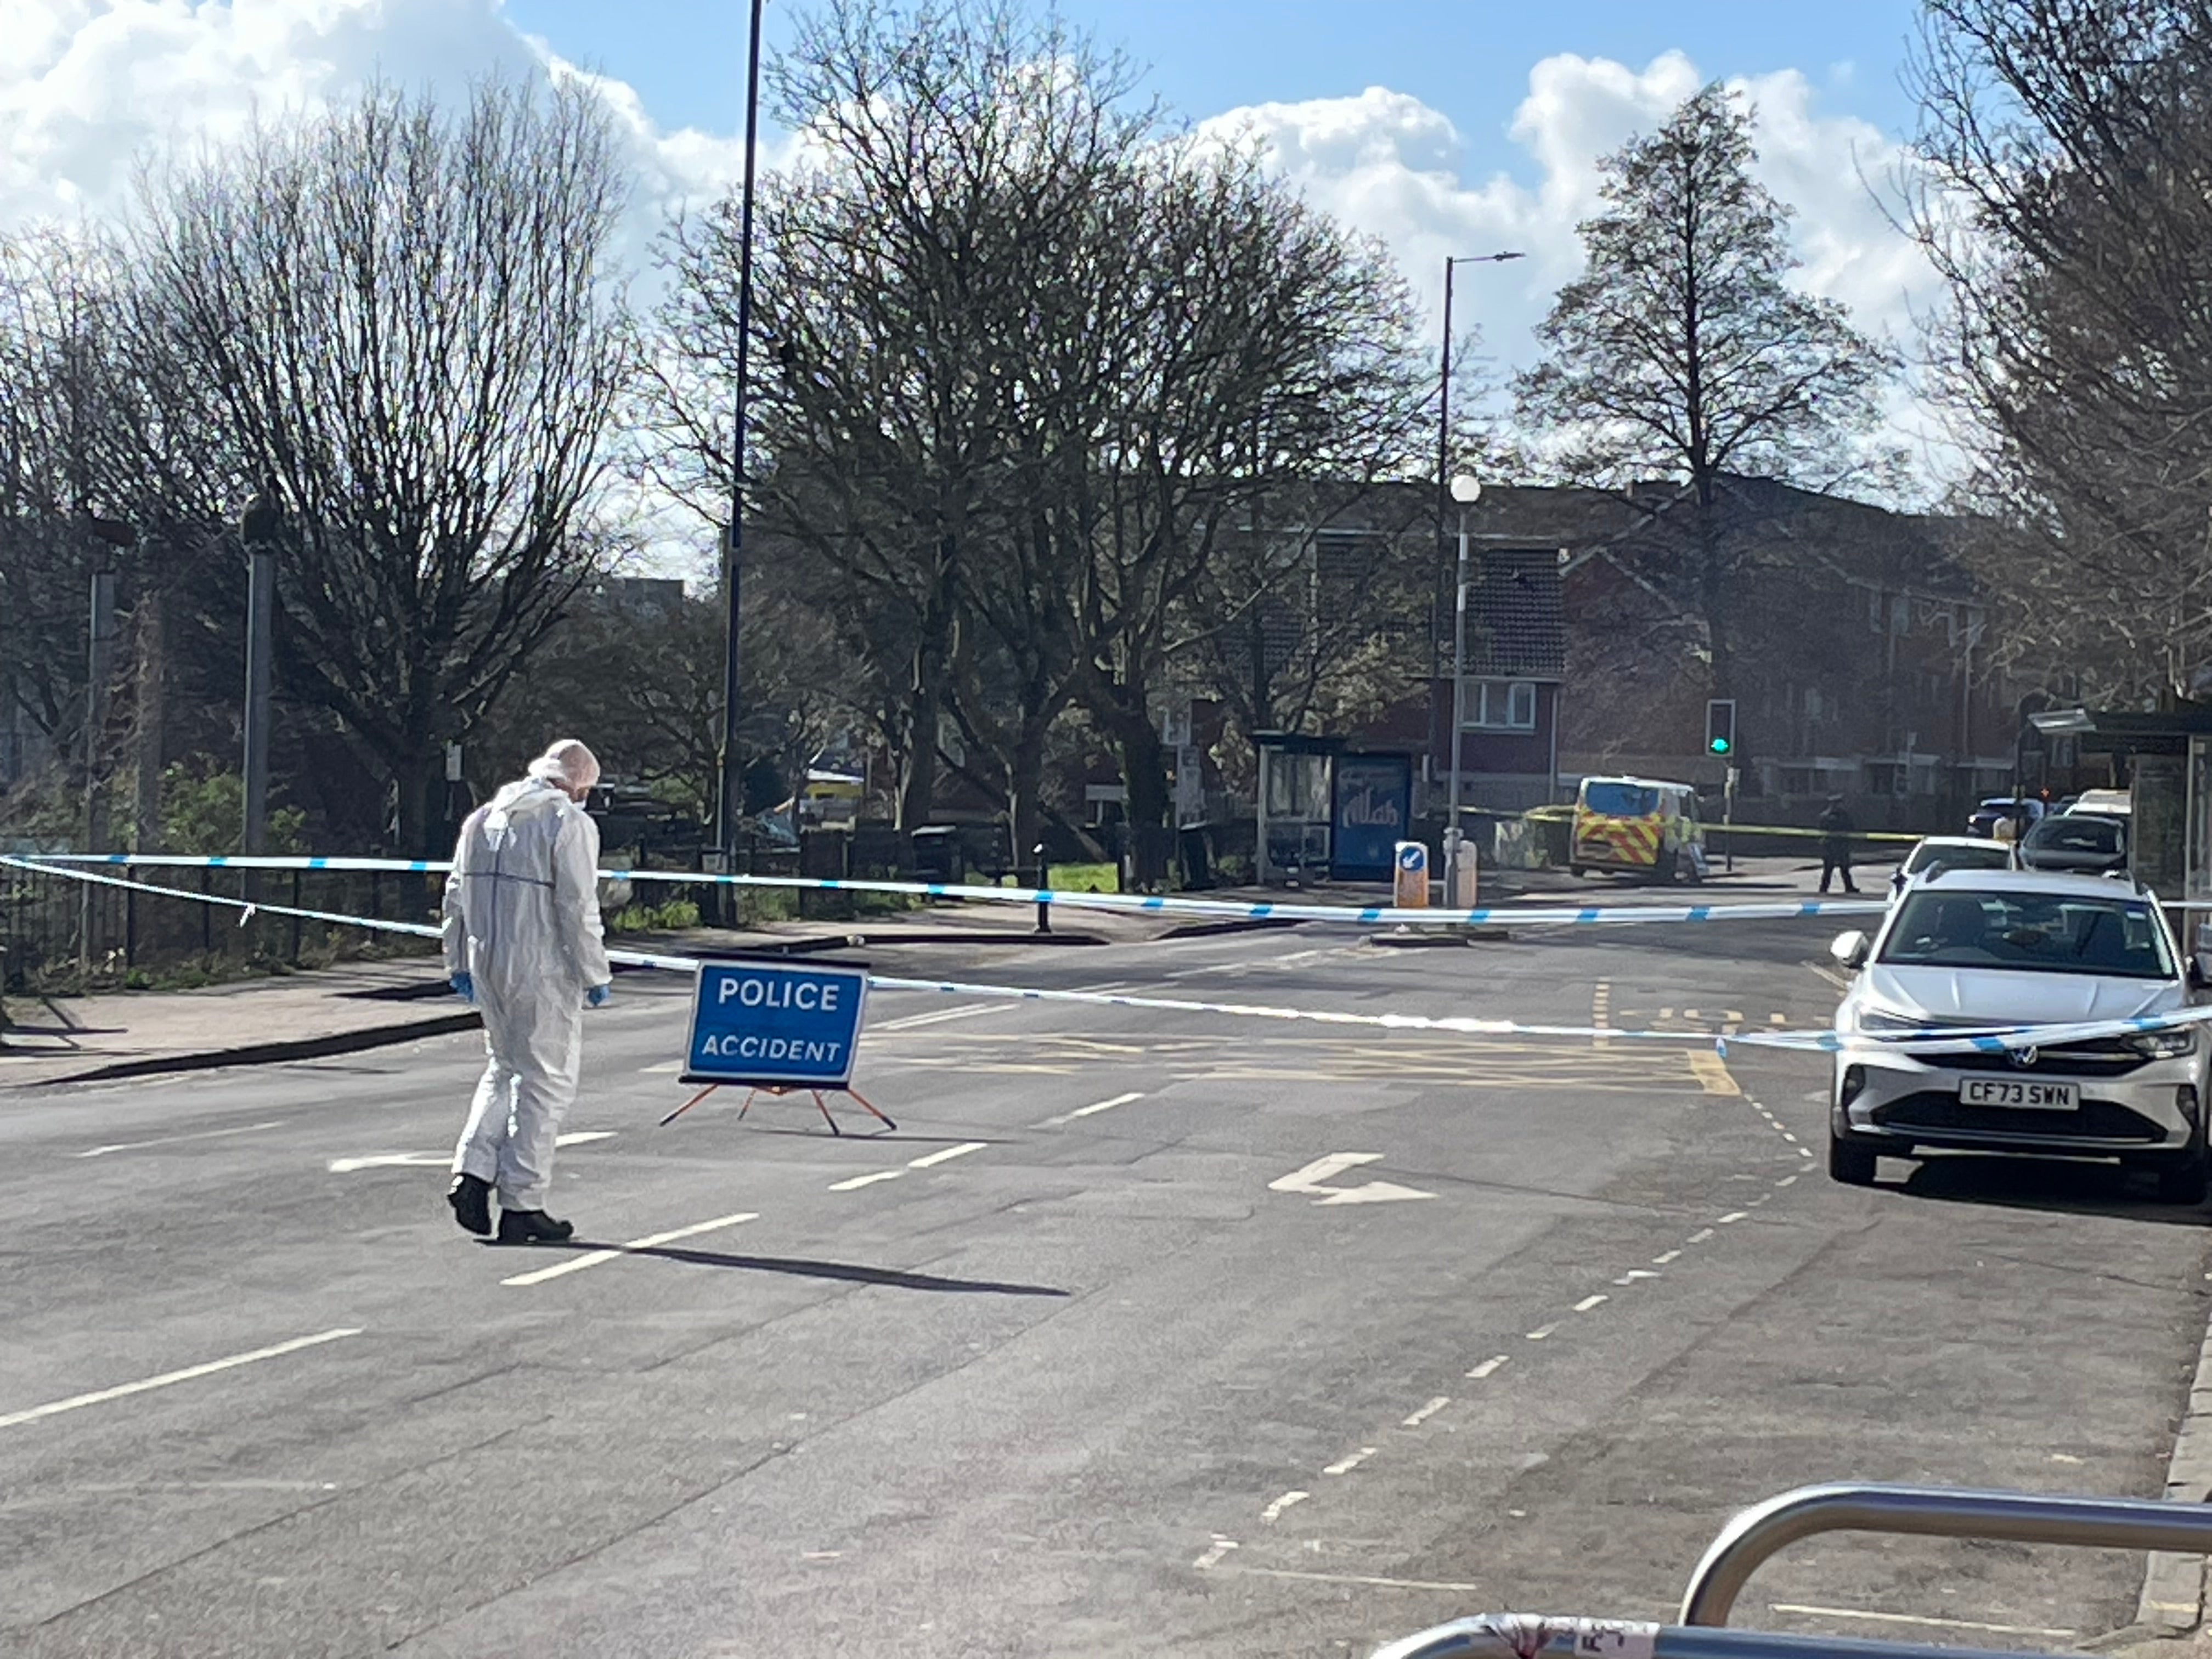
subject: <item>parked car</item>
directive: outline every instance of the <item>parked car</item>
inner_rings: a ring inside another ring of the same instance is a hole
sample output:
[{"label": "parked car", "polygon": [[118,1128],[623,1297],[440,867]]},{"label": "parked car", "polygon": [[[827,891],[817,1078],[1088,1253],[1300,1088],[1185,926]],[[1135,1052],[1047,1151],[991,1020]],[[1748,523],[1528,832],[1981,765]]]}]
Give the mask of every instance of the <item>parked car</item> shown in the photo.
[{"label": "parked car", "polygon": [[2078,811],[2046,817],[2035,824],[2018,846],[2019,864],[2028,869],[2109,875],[2126,872],[2129,868],[2128,823],[2123,819]]},{"label": "parked car", "polygon": [[2212,1048],[2196,1025],[2130,1031],[2087,1041],[1984,1052],[1911,1054],[1884,1044],[1907,1031],[2127,1020],[2187,1007],[2203,979],[2194,960],[2185,963],[2154,894],[2101,878],[2036,872],[1948,871],[1917,879],[1870,939],[1857,931],[1838,937],[1831,954],[1856,975],[1835,1016],[1829,1171],[1838,1182],[1864,1186],[1875,1180],[1877,1157],[1948,1148],[2112,1158],[2154,1174],[2162,1199],[2200,1203],[2209,1184],[2204,1110]]},{"label": "parked car", "polygon": [[2084,792],[2060,810],[2130,820],[2132,813],[2131,791],[2125,789],[2094,789]]},{"label": "parked car", "polygon": [[2025,818],[2031,823],[2045,816],[2045,804],[2035,797],[1998,797],[1984,799],[1967,820],[1966,835],[1987,839],[1996,836],[1996,825],[2002,820]]},{"label": "parked car", "polygon": [[1900,896],[1915,878],[1946,870],[2010,869],[2019,867],[2018,854],[2012,843],[1970,836],[1929,836],[1917,842],[1891,878],[1892,898]]}]

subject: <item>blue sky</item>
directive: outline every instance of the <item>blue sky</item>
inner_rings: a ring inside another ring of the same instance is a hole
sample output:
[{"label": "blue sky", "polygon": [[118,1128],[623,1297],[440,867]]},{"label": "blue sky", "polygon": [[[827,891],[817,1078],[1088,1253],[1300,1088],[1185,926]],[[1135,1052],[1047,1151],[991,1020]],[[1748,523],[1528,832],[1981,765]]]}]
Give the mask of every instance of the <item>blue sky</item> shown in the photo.
[{"label": "blue sky", "polygon": [[[1502,172],[1533,184],[1534,163],[1510,141],[1508,126],[1539,60],[1564,52],[1639,67],[1671,48],[1686,53],[1706,76],[1750,78],[1794,69],[1814,83],[1826,112],[1854,114],[1897,137],[1910,131],[1912,108],[1899,78],[1920,7],[1911,0],[1066,0],[1061,15],[1151,67],[1146,87],[1192,120],[1246,105],[1346,96],[1377,84],[1409,94],[1449,118],[1464,141],[1469,173]],[[744,0],[505,0],[507,17],[562,54],[629,82],[662,125],[734,134],[741,126],[745,17]],[[805,0],[769,0],[766,25],[770,47],[788,34]]]}]

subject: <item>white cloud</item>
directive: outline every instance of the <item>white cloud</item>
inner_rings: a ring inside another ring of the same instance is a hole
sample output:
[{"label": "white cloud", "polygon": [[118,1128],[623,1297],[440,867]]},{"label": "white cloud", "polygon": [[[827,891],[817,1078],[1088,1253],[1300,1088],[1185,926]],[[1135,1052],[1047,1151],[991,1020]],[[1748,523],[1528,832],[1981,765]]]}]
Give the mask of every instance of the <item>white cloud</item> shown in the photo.
[{"label": "white cloud", "polygon": [[[1597,161],[1635,134],[1652,131],[1705,81],[1683,53],[1668,52],[1639,71],[1610,60],[1558,54],[1535,64],[1509,131],[1529,160],[1529,183],[1503,172],[1480,180],[1465,176],[1465,144],[1448,118],[1414,98],[1376,86],[1351,97],[1241,107],[1201,124],[1206,134],[1254,137],[1311,202],[1389,246],[1434,314],[1441,305],[1443,258],[1512,248],[1528,254],[1525,263],[1462,270],[1455,282],[1455,326],[1480,322],[1486,351],[1509,369],[1529,362],[1536,349],[1532,332],[1560,284],[1579,273],[1583,260],[1574,226],[1599,208]],[[1844,302],[1861,329],[1902,344],[1911,337],[1911,311],[1936,299],[1937,282],[1916,247],[1890,224],[1867,185],[1883,189],[1910,155],[1903,144],[1861,118],[1822,112],[1816,87],[1798,70],[1731,82],[1753,106],[1760,180],[1798,211],[1791,229],[1803,288]],[[1925,428],[1910,397],[1898,398],[1893,424],[1909,440]]]},{"label": "white cloud", "polygon": [[667,207],[718,196],[738,173],[738,143],[690,130],[662,131],[627,84],[586,74],[513,26],[497,0],[0,0],[0,229],[43,218],[109,217],[128,210],[137,163],[235,137],[254,120],[328,107],[376,77],[453,97],[483,77],[576,77],[594,88],[607,106],[637,173],[637,191],[625,252],[637,259]]}]

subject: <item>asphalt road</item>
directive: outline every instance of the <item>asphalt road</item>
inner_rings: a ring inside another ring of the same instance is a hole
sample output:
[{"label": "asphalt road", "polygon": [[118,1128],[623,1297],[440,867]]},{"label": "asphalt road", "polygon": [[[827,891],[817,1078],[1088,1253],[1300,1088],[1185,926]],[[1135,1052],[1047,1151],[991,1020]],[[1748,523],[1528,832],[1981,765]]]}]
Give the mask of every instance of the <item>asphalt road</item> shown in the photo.
[{"label": "asphalt road", "polygon": [[[596,1250],[500,1251],[452,1226],[441,1172],[478,1060],[473,1038],[442,1038],[344,1060],[0,1096],[0,1651],[27,1655],[944,1656],[1340,1656],[1462,1613],[1513,1608],[1665,1619],[1703,1545],[1737,1507],[1804,1481],[1846,1477],[2154,1494],[2206,1320],[2206,1215],[2160,1208],[2105,1170],[1961,1159],[1852,1191],[1819,1173],[1823,1061],[1770,1050],[1453,1037],[1190,1014],[880,994],[860,1075],[896,1133],[848,1108],[834,1139],[806,1102],[709,1103],[670,1128],[684,987],[632,975],[597,1016],[555,1203]],[[900,968],[1307,1008],[1484,1015],[1684,1031],[1823,1023],[1835,999],[1804,925],[1533,934],[1469,949],[1392,951],[1311,929],[1112,947],[912,956]],[[1902,1540],[1801,1545],[1753,1581],[1739,1623],[1995,1646],[2060,1645],[2130,1620],[2141,1558]]]}]

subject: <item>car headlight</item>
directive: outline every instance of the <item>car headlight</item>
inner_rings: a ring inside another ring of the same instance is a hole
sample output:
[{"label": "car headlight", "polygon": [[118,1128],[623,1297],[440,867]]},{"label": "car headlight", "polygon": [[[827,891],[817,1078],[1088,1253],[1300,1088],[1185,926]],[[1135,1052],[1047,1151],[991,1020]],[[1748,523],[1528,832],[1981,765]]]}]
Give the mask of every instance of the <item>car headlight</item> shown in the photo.
[{"label": "car headlight", "polygon": [[2198,1046],[2198,1034],[2195,1027],[2179,1027],[2134,1034],[2124,1039],[2124,1045],[2133,1052],[2148,1059],[2159,1060],[2176,1058],[2194,1053]]},{"label": "car headlight", "polygon": [[1925,1021],[1881,1009],[1863,1008],[1857,1011],[1855,1019],[1856,1029],[1863,1032],[1897,1032],[1917,1031],[1925,1029]]}]

